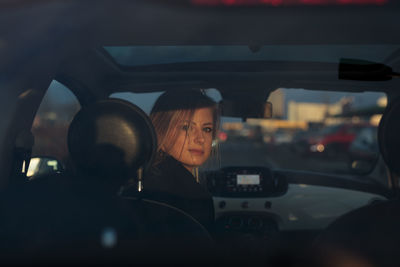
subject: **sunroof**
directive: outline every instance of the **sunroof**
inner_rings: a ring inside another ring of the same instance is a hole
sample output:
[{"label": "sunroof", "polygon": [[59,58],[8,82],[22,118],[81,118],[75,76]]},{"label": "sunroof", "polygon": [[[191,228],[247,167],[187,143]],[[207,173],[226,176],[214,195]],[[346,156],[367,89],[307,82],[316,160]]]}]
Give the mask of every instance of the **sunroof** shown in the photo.
[{"label": "sunroof", "polygon": [[339,58],[352,58],[379,62],[383,62],[395,51],[400,47],[396,45],[295,45],[270,45],[261,47],[241,46],[108,46],[103,48],[113,57],[118,64],[126,66],[135,66],[161,64],[175,63],[194,62],[223,61],[252,61],[260,60],[283,61],[302,61],[325,62],[339,62]]}]

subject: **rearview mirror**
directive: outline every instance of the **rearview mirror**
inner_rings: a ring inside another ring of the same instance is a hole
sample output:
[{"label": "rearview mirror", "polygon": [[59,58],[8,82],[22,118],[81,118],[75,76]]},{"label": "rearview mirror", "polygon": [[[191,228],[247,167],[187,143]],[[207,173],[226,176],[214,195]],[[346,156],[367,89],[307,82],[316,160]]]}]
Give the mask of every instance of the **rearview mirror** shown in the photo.
[{"label": "rearview mirror", "polygon": [[37,177],[45,175],[49,175],[62,172],[64,168],[63,167],[62,163],[58,160],[54,158],[48,157],[35,157],[31,158],[27,173],[26,175],[29,180],[35,179]]},{"label": "rearview mirror", "polygon": [[248,102],[237,100],[224,100],[220,102],[222,116],[233,117],[239,117],[244,119],[251,118],[261,118],[266,119],[272,117],[272,103],[270,102],[259,101],[250,103]]}]

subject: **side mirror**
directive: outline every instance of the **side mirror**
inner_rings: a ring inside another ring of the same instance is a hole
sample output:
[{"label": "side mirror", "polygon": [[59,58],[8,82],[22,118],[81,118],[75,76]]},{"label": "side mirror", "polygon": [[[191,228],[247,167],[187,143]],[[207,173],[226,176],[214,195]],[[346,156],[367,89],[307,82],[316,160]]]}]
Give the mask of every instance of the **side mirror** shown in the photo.
[{"label": "side mirror", "polygon": [[62,163],[58,160],[54,158],[48,157],[33,157],[30,161],[29,167],[26,175],[29,180],[31,180],[44,175],[49,175],[57,173],[61,173],[64,169]]},{"label": "side mirror", "polygon": [[352,172],[350,173],[363,175],[368,173],[372,171],[372,169],[375,165],[377,160],[377,157],[372,157],[369,159],[359,159],[353,160],[350,164],[350,171]]}]

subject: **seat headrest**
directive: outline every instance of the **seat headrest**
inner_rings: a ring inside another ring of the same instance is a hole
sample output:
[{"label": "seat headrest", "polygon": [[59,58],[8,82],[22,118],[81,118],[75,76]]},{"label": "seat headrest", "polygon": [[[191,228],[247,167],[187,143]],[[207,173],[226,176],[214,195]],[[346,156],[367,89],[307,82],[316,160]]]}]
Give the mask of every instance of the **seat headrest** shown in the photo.
[{"label": "seat headrest", "polygon": [[400,175],[400,100],[397,100],[389,105],[386,109],[384,113],[380,122],[378,134],[379,144],[380,150],[384,160],[389,168],[393,171],[398,175]]},{"label": "seat headrest", "polygon": [[82,108],[75,116],[69,128],[68,137],[68,146],[72,162],[78,170],[91,176],[111,178],[117,178],[125,180],[135,177],[137,170],[141,167],[145,168],[150,164],[157,147],[157,141],[155,131],[151,122],[147,115],[138,107],[126,101],[118,99],[107,99],[109,100],[100,101]]}]

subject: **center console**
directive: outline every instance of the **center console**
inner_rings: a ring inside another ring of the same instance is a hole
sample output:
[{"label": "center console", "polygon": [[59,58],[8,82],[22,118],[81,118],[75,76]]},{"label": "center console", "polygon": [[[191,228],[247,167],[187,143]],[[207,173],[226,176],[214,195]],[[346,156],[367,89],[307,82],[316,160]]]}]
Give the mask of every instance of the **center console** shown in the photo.
[{"label": "center console", "polygon": [[253,198],[260,197],[273,197],[283,195],[287,190],[288,186],[284,177],[274,175],[270,169],[262,167],[226,167],[216,171],[210,171],[206,173],[208,190],[216,197],[235,197],[242,198],[249,197]]}]

